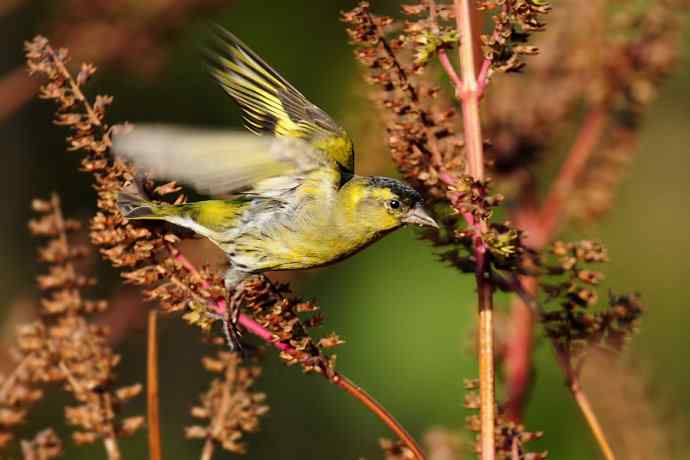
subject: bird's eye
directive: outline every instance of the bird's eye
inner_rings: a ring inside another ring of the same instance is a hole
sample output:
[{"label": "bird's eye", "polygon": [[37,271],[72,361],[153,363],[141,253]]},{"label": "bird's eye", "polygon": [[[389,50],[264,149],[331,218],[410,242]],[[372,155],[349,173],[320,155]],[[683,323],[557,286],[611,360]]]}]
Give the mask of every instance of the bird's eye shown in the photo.
[{"label": "bird's eye", "polygon": [[397,200],[392,200],[389,202],[389,206],[392,208],[390,209],[399,209],[401,205],[399,201]]}]

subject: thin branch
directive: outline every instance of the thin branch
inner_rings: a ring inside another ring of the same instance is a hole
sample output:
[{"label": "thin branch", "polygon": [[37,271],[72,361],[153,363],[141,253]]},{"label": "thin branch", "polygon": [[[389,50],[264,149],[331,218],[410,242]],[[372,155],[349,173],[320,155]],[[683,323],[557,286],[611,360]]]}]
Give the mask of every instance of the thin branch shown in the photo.
[{"label": "thin branch", "polygon": [[[481,53],[478,32],[479,12],[471,6],[469,0],[455,0],[455,8],[457,27],[460,37],[459,53],[462,77],[459,77],[444,50],[439,50],[439,59],[455,88],[456,97],[460,100],[462,107],[468,174],[478,180],[484,180],[484,164],[483,143],[479,110],[479,101],[485,89],[490,63],[483,61],[480,71],[480,82],[477,78],[477,57]],[[479,338],[480,416],[480,443],[482,460],[493,460],[495,456],[495,375],[494,356],[493,287],[488,275],[489,269],[486,252],[486,247],[480,235],[486,230],[486,222],[476,222],[472,215],[465,213],[465,218],[470,226],[474,227],[475,277],[477,285],[479,320],[478,330]],[[435,4],[432,0],[429,7],[433,22],[435,22]],[[446,183],[455,182],[453,177],[441,177]]]},{"label": "thin branch", "polygon": [[[599,107],[590,111],[586,116],[574,143],[540,210],[534,211],[531,203],[514,217],[519,226],[527,231],[529,245],[534,249],[541,250],[555,234],[562,223],[564,201],[572,191],[587,162],[603,134],[607,119],[604,107]],[[521,299],[516,299],[512,309],[512,335],[508,344],[507,369],[507,385],[509,393],[507,404],[508,416],[515,421],[520,420],[526,392],[530,382],[529,375],[534,319],[534,315]],[[526,280],[526,292],[532,296],[536,293],[536,282]],[[537,200],[531,199],[529,203]]]},{"label": "thin branch", "polygon": [[567,356],[556,348],[557,360],[568,381],[568,387],[574,398],[606,460],[616,460],[616,458],[599,421],[594,412],[590,402],[580,385],[576,374],[573,369]]},{"label": "thin branch", "polygon": [[83,93],[80,87],[74,79],[69,71],[65,66],[63,59],[58,57],[52,47],[48,47],[47,51],[51,56],[56,67],[67,80],[74,95],[83,105],[87,113],[91,123],[95,126],[101,126],[101,122],[95,111]]},{"label": "thin branch", "polygon": [[[456,97],[460,97],[459,92],[463,86],[462,80],[461,79],[450,61],[445,48],[441,47],[437,50],[440,63],[447,74],[456,91]],[[434,33],[439,34],[439,28],[437,20],[437,8],[435,0],[428,0],[429,10],[429,16]]]},{"label": "thin branch", "polygon": [[540,214],[540,224],[533,244],[537,247],[542,247],[553,235],[557,230],[564,211],[563,206],[564,200],[573,190],[576,182],[583,171],[592,153],[602,137],[607,121],[606,111],[602,106],[590,111],[586,116],[577,138],[547,196]]},{"label": "thin branch", "polygon": [[479,39],[475,35],[473,18],[477,13],[470,0],[455,0],[455,9],[457,26],[460,37],[459,54],[461,66],[461,76],[463,84],[461,91],[461,99],[463,110],[464,131],[468,161],[468,173],[479,180],[484,180],[483,142],[479,113],[479,88],[477,79],[474,41]]},{"label": "thin branch", "polygon": [[29,361],[28,355],[22,358],[21,362],[16,366],[12,372],[4,381],[0,389],[0,402],[4,402],[11,387],[13,386],[19,375],[25,368],[28,365]]},{"label": "thin branch", "polygon": [[[383,406],[364,390],[342,374],[334,371],[331,375],[321,374],[332,383],[340,387],[358,400],[396,434],[406,447],[410,449],[417,460],[427,460],[425,455],[415,440],[399,422]],[[272,333],[248,316],[242,313],[239,316],[239,323],[251,333],[282,351],[293,355],[296,351],[288,344],[276,341]],[[204,280],[194,265],[183,254],[177,253],[176,258],[188,271],[201,279],[203,287],[208,287],[208,283]],[[225,300],[219,299],[213,309],[220,313],[226,309]]]},{"label": "thin branch", "polygon": [[[606,460],[615,460],[615,456],[605,435],[602,427],[586,395],[579,382],[578,376],[572,366],[568,355],[559,348],[553,339],[550,341],[554,349],[558,363],[566,377],[568,389],[570,390],[575,400]],[[530,311],[536,311],[539,316],[543,315],[544,311],[542,307],[535,298],[536,282],[531,282],[527,286],[515,275],[511,282],[513,291],[517,294],[524,304],[531,306]],[[534,280],[534,278],[528,278],[528,280]]]},{"label": "thin branch", "polygon": [[[530,385],[532,368],[531,361],[531,354],[533,347],[533,336],[535,316],[532,310],[519,294],[512,301],[510,321],[511,328],[508,342],[506,346],[505,359],[506,400],[504,408],[507,418],[518,423],[522,418],[522,412]],[[536,288],[536,279],[532,277],[526,277],[523,284],[528,292],[534,292]]]},{"label": "thin branch", "polygon": [[478,77],[478,89],[480,99],[483,95],[485,89],[488,84],[489,80],[489,72],[490,74],[492,60],[486,57],[482,63]]},{"label": "thin branch", "polygon": [[[479,369],[480,391],[480,444],[482,460],[495,460],[495,379],[494,356],[493,289],[488,275],[489,267],[485,246],[481,236],[486,229],[486,221],[475,222],[475,277],[477,285],[479,316]],[[470,0],[455,0],[455,12],[458,32],[460,36],[459,54],[462,80],[463,85],[459,93],[462,107],[468,174],[478,180],[485,180],[482,131],[479,113],[480,88],[477,79],[477,63],[479,43],[478,12]]]},{"label": "thin branch", "polygon": [[224,378],[222,398],[220,406],[216,412],[210,426],[209,434],[204,443],[200,460],[211,460],[215,449],[214,436],[222,429],[223,419],[229,411],[232,402],[231,393],[230,382],[228,378]]},{"label": "thin branch", "polygon": [[455,70],[447,54],[445,49],[439,49],[438,52],[439,60],[441,64],[448,76],[455,89],[457,97],[460,97],[459,93],[463,87],[463,83],[461,79]]},{"label": "thin branch", "polygon": [[158,315],[156,309],[151,309],[148,314],[147,343],[147,407],[149,456],[150,460],[162,460],[161,429],[159,407],[159,385],[158,362],[158,350],[157,323]]},{"label": "thin branch", "polygon": [[[121,460],[122,457],[112,423],[111,423],[107,431],[102,437],[108,460]],[[89,390],[85,389],[78,381],[64,361],[60,359],[58,366],[73,389],[74,396],[78,401],[81,397],[85,398]],[[103,401],[103,409],[107,414],[113,411],[112,406],[112,402],[108,394],[98,395]],[[57,351],[53,348],[51,352],[57,355]]]},{"label": "thin branch", "polygon": [[108,460],[119,460],[122,458],[116,437],[112,434],[107,435],[109,436],[104,437],[104,445],[108,456]]}]

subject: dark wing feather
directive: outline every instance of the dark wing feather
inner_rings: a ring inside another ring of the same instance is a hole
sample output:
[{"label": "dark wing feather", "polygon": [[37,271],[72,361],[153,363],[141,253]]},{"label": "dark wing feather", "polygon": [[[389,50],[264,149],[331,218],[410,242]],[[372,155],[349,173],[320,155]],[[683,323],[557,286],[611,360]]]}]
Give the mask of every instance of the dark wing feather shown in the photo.
[{"label": "dark wing feather", "polygon": [[219,27],[215,28],[215,39],[207,53],[212,76],[219,82],[222,87],[242,108],[247,129],[259,134],[266,133],[280,137],[299,138],[307,142],[333,160],[344,170],[352,172],[354,168],[354,158],[352,142],[344,129],[335,123],[328,114],[310,102],[295,88],[231,33]]}]

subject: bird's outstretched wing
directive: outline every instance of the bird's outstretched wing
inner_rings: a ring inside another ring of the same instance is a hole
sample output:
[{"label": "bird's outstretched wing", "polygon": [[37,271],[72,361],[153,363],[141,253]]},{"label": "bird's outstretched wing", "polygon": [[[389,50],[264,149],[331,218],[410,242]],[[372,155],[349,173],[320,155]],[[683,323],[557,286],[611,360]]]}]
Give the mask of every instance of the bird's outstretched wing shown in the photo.
[{"label": "bird's outstretched wing", "polygon": [[140,170],[150,172],[157,178],[175,180],[191,186],[203,193],[214,195],[238,192],[267,196],[278,196],[290,190],[295,191],[307,182],[313,186],[314,179],[327,189],[337,188],[353,171],[354,163],[352,143],[347,133],[324,112],[310,102],[290,84],[229,32],[217,27],[213,47],[207,54],[211,67],[211,73],[224,89],[242,107],[247,127],[253,132],[219,131],[158,125],[137,125],[132,129],[113,133],[113,151],[117,157],[132,161]]},{"label": "bird's outstretched wing", "polygon": [[338,172],[333,161],[327,158],[319,151],[300,139],[260,136],[244,131],[217,130],[159,125],[138,124],[130,128],[120,129],[114,132],[112,149],[116,157],[133,162],[138,170],[152,174],[155,178],[173,180],[189,185],[201,193],[212,195],[251,191],[255,194],[270,195],[279,194],[288,189],[297,187],[303,179],[318,170],[332,170],[333,181],[339,181]]},{"label": "bird's outstretched wing", "polygon": [[246,127],[257,134],[268,133],[278,137],[285,137],[302,139],[334,161],[344,170],[350,173],[354,171],[354,156],[352,142],[345,130],[334,122],[328,114],[310,102],[295,88],[231,33],[218,26],[215,29],[215,40],[206,52],[212,75],[229,95],[233,97],[243,110]]}]

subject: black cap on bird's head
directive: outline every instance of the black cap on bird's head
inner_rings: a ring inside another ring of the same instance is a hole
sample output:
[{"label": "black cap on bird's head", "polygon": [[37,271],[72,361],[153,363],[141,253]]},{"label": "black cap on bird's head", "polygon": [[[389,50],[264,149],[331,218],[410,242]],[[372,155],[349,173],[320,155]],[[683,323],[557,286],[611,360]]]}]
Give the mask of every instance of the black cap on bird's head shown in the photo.
[{"label": "black cap on bird's head", "polygon": [[425,209],[422,196],[412,187],[404,182],[393,178],[376,176],[369,178],[371,187],[380,190],[385,191],[385,205],[390,213],[397,215],[401,223],[408,224],[415,224],[421,226],[427,226],[435,228],[440,228],[436,222]]}]

